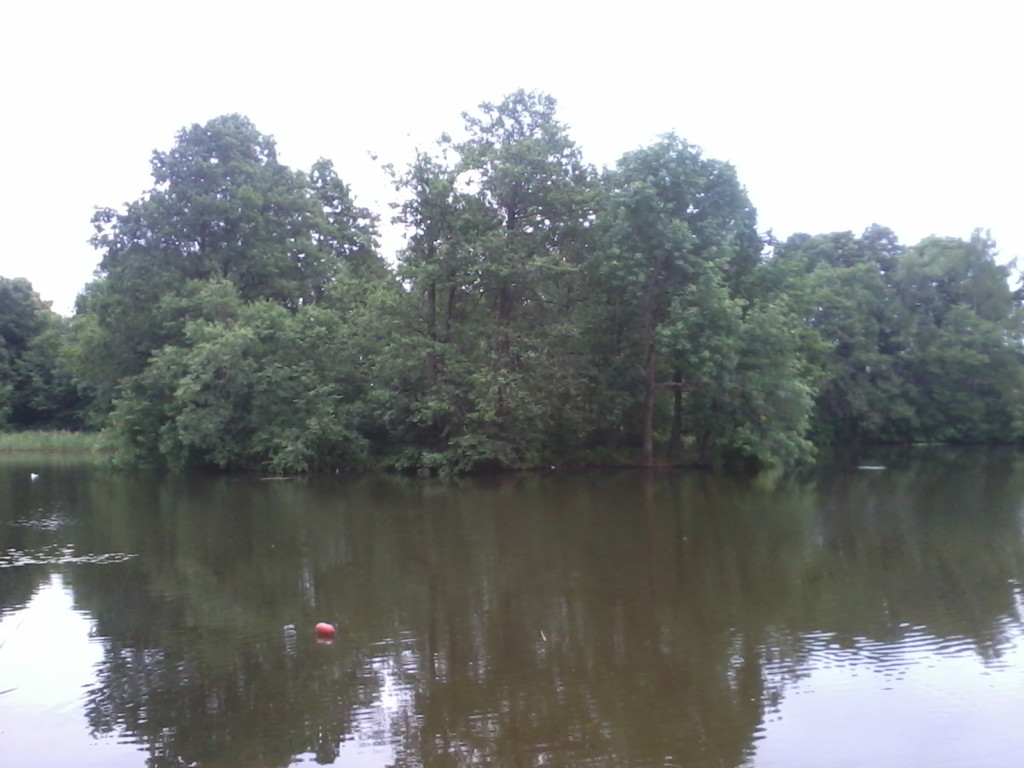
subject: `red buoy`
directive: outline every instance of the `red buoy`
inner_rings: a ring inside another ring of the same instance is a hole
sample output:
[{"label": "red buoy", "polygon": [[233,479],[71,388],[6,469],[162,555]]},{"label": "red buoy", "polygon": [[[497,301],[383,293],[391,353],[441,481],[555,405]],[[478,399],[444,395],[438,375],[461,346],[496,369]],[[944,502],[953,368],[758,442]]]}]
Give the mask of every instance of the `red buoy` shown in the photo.
[{"label": "red buoy", "polygon": [[317,623],[315,628],[317,637],[320,639],[333,639],[336,631],[334,626],[332,624],[324,622]]}]

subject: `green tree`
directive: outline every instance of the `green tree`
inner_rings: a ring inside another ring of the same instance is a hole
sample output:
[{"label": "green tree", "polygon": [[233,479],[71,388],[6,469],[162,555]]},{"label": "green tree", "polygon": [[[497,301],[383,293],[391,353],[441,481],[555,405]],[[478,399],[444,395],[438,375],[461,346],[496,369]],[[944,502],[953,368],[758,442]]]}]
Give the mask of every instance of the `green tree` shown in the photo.
[{"label": "green tree", "polygon": [[488,315],[480,308],[479,277],[483,257],[480,246],[498,222],[481,201],[459,185],[459,170],[449,156],[453,153],[450,137],[442,138],[437,156],[421,151],[405,173],[396,179],[396,187],[407,196],[393,222],[404,226],[408,233],[407,245],[400,255],[399,275],[410,288],[405,300],[392,307],[389,317],[398,318],[391,342],[386,345],[389,355],[377,357],[379,371],[388,384],[378,391],[386,422],[393,435],[400,436],[403,447],[393,459],[402,468],[442,469],[474,463],[468,452],[456,449],[456,441],[466,437],[465,415],[472,410],[466,384],[474,360],[480,359],[486,340],[481,328]]},{"label": "green tree", "polygon": [[342,181],[329,160],[320,159],[313,166],[308,177],[310,189],[315,203],[319,205],[322,220],[318,221],[311,234],[312,239],[321,252],[328,254],[321,280],[313,286],[314,297],[321,295],[325,287],[333,283],[341,266],[358,277],[381,278],[390,274],[387,265],[377,252],[377,216],[365,208],[356,205],[347,184]]},{"label": "green tree", "polygon": [[810,330],[817,334],[823,345],[815,360],[823,379],[816,403],[816,437],[821,442],[841,442],[896,439],[906,434],[914,418],[908,390],[900,369],[908,313],[900,303],[893,279],[903,251],[892,231],[874,224],[859,237],[848,231],[821,235],[797,234],[776,248],[773,259],[765,271]]},{"label": "green tree", "polygon": [[355,372],[368,350],[353,358],[361,334],[346,324],[351,296],[371,292],[370,285],[397,290],[389,269],[376,252],[376,217],[357,205],[328,160],[319,160],[307,175],[280,164],[273,139],[259,133],[245,117],[228,115],[180,131],[172,149],[152,155],[154,188],[119,212],[107,208],[96,212],[94,245],[104,252],[97,279],[81,296],[72,328],[74,343],[67,356],[80,382],[91,388],[110,411],[109,429],[122,460],[298,471],[352,463],[367,452],[354,413],[365,379]]},{"label": "green tree", "polygon": [[[686,385],[673,393],[682,405],[674,408],[674,419],[685,410],[696,461],[704,466],[717,463],[790,466],[811,460],[815,450],[808,436],[818,378],[810,360],[815,350],[784,297],[751,301],[730,296],[722,276],[709,268],[678,293],[668,319],[659,330],[659,346],[674,358],[678,379]],[[671,434],[678,434],[683,425],[675,423]]]},{"label": "green tree", "polygon": [[817,359],[823,378],[816,409],[818,440],[840,443],[855,441],[904,441],[981,442],[1018,440],[1021,435],[1021,357],[1022,319],[1020,301],[1009,285],[1013,266],[996,263],[994,244],[977,232],[968,242],[953,238],[929,238],[908,250],[900,247],[891,231],[875,225],[858,238],[851,233],[794,236],[777,248],[763,283],[781,292],[825,345],[826,352]]},{"label": "green tree", "polygon": [[29,281],[23,278],[0,278],[0,366],[0,423],[7,424],[14,413],[16,400],[23,400],[20,384],[20,365],[32,342],[45,328],[46,322],[44,316],[46,307],[33,289]]},{"label": "green tree", "polygon": [[[596,256],[597,291],[620,317],[620,336],[630,335],[632,350],[626,353],[642,375],[641,450],[644,463],[654,462],[657,402],[660,391],[673,391],[670,448],[677,451],[683,428],[682,414],[686,391],[700,383],[693,378],[700,366],[689,364],[690,380],[684,380],[690,331],[686,318],[692,318],[693,300],[715,298],[724,303],[719,307],[703,307],[706,311],[726,317],[743,310],[741,304],[729,305],[743,295],[758,263],[761,245],[755,226],[755,214],[730,165],[703,157],[701,150],[669,134],[653,145],[626,154],[606,177],[609,198],[604,248]],[[699,283],[717,289],[708,294],[692,291]],[[671,322],[675,339],[669,341],[664,327]],[[725,357],[718,364],[728,365]]]},{"label": "green tree", "polygon": [[356,338],[343,313],[319,306],[304,306],[293,312],[271,301],[243,302],[232,284],[207,282],[192,300],[205,306],[217,292],[217,305],[223,309],[221,318],[188,320],[183,343],[161,347],[143,372],[124,381],[111,416],[111,431],[124,463],[166,462],[172,465],[210,465],[223,468],[255,468],[289,473],[363,465],[370,451],[362,432],[367,386]]},{"label": "green tree", "polygon": [[671,134],[627,154],[599,177],[584,161],[548,95],[518,91],[465,116],[464,136],[443,138],[393,179],[406,198],[394,215],[409,237],[394,273],[376,252],[376,217],[360,206],[326,159],[305,174],[280,164],[274,141],[236,114],[181,130],[172,149],[152,155],[154,187],[122,210],[97,210],[93,244],[103,252],[97,279],[84,290],[69,330],[20,286],[9,286],[9,329],[0,328],[0,413],[15,423],[59,423],[77,413],[76,392],[87,390],[128,460],[302,471],[323,467],[378,465],[442,472],[639,456],[646,465],[690,455],[699,462],[797,463],[811,455],[810,433],[818,440],[1016,440],[1024,434],[1021,306],[988,239],[931,239],[905,250],[890,230],[875,225],[863,233],[799,234],[763,253],[754,210],[733,168]]},{"label": "green tree", "polygon": [[909,321],[901,357],[903,373],[914,394],[915,424],[912,439],[948,442],[1018,441],[1024,434],[1024,362],[1021,351],[1024,340],[1024,317],[1020,297],[1009,285],[1013,264],[997,264],[995,243],[977,231],[969,240],[929,237],[908,251],[896,270],[896,287]]},{"label": "green tree", "polygon": [[[273,139],[258,132],[249,120],[239,115],[226,115],[181,131],[172,150],[152,154],[153,189],[121,211],[99,209],[93,219],[97,231],[92,243],[104,253],[98,271],[102,284],[87,295],[82,309],[96,316],[89,334],[98,334],[106,350],[105,381],[89,382],[109,392],[120,378],[141,373],[155,349],[182,340],[183,322],[171,322],[158,311],[162,299],[191,281],[226,280],[235,286],[242,301],[270,300],[292,310],[318,300],[346,265],[361,272],[386,270],[374,252],[375,220],[366,210],[354,206],[348,191],[327,161],[318,162],[309,176],[280,164]],[[102,373],[93,368],[86,376]]]},{"label": "green tree", "polygon": [[0,423],[11,428],[20,429],[56,428],[73,429],[82,426],[87,401],[75,385],[63,356],[67,334],[67,322],[51,310],[49,304],[41,300],[29,281],[23,278],[0,278]]},{"label": "green tree", "polygon": [[410,195],[398,218],[410,231],[409,245],[401,258],[400,270],[420,303],[414,313],[425,382],[410,421],[420,426],[423,451],[407,460],[424,466],[464,468],[538,462],[549,452],[576,408],[582,356],[575,342],[573,320],[580,255],[592,215],[593,195],[592,173],[555,114],[555,101],[547,95],[517,91],[496,104],[482,103],[479,115],[465,115],[467,138],[458,144],[445,137],[436,156],[421,154],[398,183]]}]

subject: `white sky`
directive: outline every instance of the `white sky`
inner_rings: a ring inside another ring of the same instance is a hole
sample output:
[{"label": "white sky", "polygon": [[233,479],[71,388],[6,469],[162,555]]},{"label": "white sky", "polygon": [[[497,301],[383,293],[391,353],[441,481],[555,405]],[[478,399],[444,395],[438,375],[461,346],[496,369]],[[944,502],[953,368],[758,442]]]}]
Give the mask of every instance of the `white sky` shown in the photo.
[{"label": "white sky", "polygon": [[93,206],[120,206],[148,189],[151,150],[171,148],[178,128],[230,112],[247,114],[261,132],[275,136],[282,162],[305,170],[320,155],[331,159],[360,202],[386,218],[393,192],[369,151],[401,167],[418,147],[462,127],[461,113],[523,86],[553,94],[586,160],[600,167],[670,130],[734,165],[759,212],[759,226],[785,236],[794,232],[861,231],[875,221],[890,227],[909,245],[932,233],[966,238],[975,227],[990,229],[1004,259],[1024,254],[1024,140],[1021,133],[1024,7],[1009,0],[859,0],[716,0],[603,4],[529,0],[494,4],[459,0],[255,3],[142,0],[88,2],[7,2],[0,13],[0,145],[4,150],[0,204],[4,223],[0,276],[26,276],[56,310],[67,313],[100,257],[87,243]]}]

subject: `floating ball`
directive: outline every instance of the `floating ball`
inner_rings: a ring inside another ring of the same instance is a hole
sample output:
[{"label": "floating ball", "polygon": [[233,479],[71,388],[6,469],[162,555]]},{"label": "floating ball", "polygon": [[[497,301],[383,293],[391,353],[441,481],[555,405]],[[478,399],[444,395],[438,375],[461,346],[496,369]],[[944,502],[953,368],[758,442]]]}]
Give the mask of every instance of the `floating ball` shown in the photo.
[{"label": "floating ball", "polygon": [[336,631],[334,626],[332,624],[324,622],[320,622],[316,624],[315,630],[317,637],[321,639],[333,639]]}]

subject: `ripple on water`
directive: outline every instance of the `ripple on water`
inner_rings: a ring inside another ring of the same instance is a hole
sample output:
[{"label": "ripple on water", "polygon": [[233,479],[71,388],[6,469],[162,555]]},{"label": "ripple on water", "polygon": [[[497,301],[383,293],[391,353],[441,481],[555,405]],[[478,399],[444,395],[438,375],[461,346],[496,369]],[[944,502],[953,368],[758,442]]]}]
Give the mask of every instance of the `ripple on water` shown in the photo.
[{"label": "ripple on water", "polygon": [[811,693],[826,672],[832,681],[842,679],[846,686],[886,690],[904,681],[913,669],[917,677],[940,676],[950,669],[951,662],[966,663],[980,670],[981,675],[1016,669],[1020,663],[1017,659],[1022,645],[1022,630],[1017,618],[1008,616],[1001,620],[987,638],[975,638],[962,634],[938,635],[920,626],[900,625],[896,635],[879,638],[820,631],[804,634],[799,641],[791,638],[789,642],[802,646],[802,651],[788,657],[774,653],[768,646],[763,650],[767,677],[780,681],[809,681],[797,688],[800,693]]},{"label": "ripple on water", "polygon": [[[792,679],[777,710],[766,708],[765,719],[755,731],[756,755],[751,764],[757,768],[808,768],[821,765],[855,768],[866,765],[904,766],[925,765],[948,768],[978,765],[1006,768],[1019,766],[1024,736],[1018,725],[1024,703],[1024,633],[1017,617],[1009,614],[979,637],[961,633],[940,634],[923,626],[904,624],[892,628],[884,637],[846,636],[832,632],[813,632],[788,641],[802,646],[797,679]],[[782,665],[768,671],[784,674]]]},{"label": "ripple on water", "polygon": [[862,636],[848,636],[835,633],[813,633],[805,636],[812,666],[865,666],[884,672],[890,672],[926,661],[931,658],[972,657],[978,652],[978,644],[976,640],[964,635],[938,636],[921,627],[905,627],[901,636],[880,639]]},{"label": "ripple on water", "polygon": [[49,511],[41,509],[33,511],[33,516],[10,521],[8,524],[13,527],[22,527],[51,532],[56,531],[65,526],[70,522],[69,518],[58,512]]},{"label": "ripple on water", "polygon": [[107,564],[123,562],[137,556],[133,554],[113,552],[77,554],[74,547],[69,545],[52,545],[32,550],[9,549],[0,553],[0,569],[30,565],[96,564]]}]

